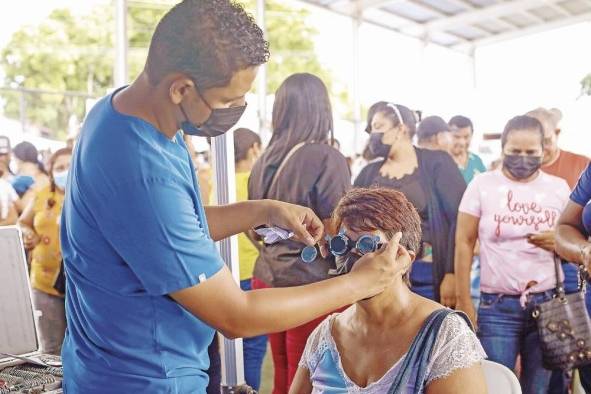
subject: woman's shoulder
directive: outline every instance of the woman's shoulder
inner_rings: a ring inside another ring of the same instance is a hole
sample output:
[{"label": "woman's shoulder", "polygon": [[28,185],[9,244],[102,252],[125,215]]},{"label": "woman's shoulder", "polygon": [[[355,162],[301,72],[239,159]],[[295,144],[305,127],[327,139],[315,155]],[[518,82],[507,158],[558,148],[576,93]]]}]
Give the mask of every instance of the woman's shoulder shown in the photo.
[{"label": "woman's shoulder", "polygon": [[433,349],[431,355],[428,382],[448,376],[458,369],[471,367],[486,358],[486,354],[479,340],[465,317],[456,312],[452,312],[446,316],[441,326]]},{"label": "woman's shoulder", "polygon": [[355,179],[354,184],[357,187],[370,187],[375,178],[384,162],[384,160],[378,160],[370,162],[364,166]]},{"label": "woman's shoulder", "polygon": [[320,360],[325,353],[331,349],[331,344],[335,342],[331,340],[331,328],[339,314],[337,313],[328,316],[313,330],[307,340],[305,348],[300,361],[299,366],[307,369],[310,371],[314,371]]}]

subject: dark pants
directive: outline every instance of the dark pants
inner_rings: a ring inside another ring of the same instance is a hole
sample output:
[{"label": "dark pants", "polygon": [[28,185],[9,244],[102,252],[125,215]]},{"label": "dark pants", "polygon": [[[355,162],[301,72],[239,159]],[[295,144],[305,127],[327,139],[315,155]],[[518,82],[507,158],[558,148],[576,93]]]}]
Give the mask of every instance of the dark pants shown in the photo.
[{"label": "dark pants", "polygon": [[517,356],[521,355],[522,370],[521,375],[521,385],[524,394],[546,394],[549,386],[551,371],[544,368],[542,362],[542,350],[535,319],[532,316],[533,308],[537,305],[551,299],[554,292],[553,290],[530,295],[527,306],[524,310],[520,304],[519,296],[510,296],[499,294],[492,294],[482,293],[478,313],[478,336],[484,349],[490,360],[504,365],[511,370],[515,369]]},{"label": "dark pants", "polygon": [[214,336],[213,340],[208,349],[208,353],[210,361],[210,368],[206,371],[209,377],[209,383],[207,389],[207,394],[220,394],[221,390],[221,360],[219,350],[219,346],[217,332]]},{"label": "dark pants", "polygon": [[411,290],[415,293],[431,300],[435,299],[433,279],[433,263],[425,262],[418,260],[413,263],[410,274]]},{"label": "dark pants", "polygon": [[[266,335],[248,338],[244,338],[243,343],[244,374],[247,385],[258,391],[260,387],[261,373],[262,366],[267,347],[267,337]],[[247,291],[252,290],[251,279],[240,281],[241,289]]]}]

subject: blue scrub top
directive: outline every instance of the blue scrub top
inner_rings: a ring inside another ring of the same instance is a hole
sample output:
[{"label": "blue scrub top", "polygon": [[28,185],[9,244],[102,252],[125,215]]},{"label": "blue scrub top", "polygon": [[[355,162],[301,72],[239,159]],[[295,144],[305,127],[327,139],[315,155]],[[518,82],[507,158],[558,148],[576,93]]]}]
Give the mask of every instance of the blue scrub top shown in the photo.
[{"label": "blue scrub top", "polygon": [[581,175],[577,184],[570,197],[571,200],[579,205],[584,206],[591,200],[591,163]]},{"label": "blue scrub top", "polygon": [[146,121],[116,112],[111,99],[116,92],[99,101],[88,115],[83,127],[73,157],[61,221],[61,242],[67,280],[66,298],[67,330],[62,351],[65,393],[204,393],[208,382],[206,371],[209,365],[207,349],[214,336],[214,330],[171,299],[169,293],[196,285],[217,273],[224,265],[210,236],[194,170],[189,154],[179,132],[172,141]]}]

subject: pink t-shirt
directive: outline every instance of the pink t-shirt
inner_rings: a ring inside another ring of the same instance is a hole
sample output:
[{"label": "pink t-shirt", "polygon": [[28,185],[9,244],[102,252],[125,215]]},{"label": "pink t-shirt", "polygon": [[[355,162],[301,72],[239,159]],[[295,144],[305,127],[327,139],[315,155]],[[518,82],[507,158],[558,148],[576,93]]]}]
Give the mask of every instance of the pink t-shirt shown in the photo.
[{"label": "pink t-shirt", "polygon": [[[499,293],[513,295],[532,293],[548,290],[556,286],[553,253],[546,251],[527,242],[527,235],[554,229],[561,213],[569,199],[570,190],[565,180],[541,172],[537,178],[527,183],[521,183],[509,180],[500,169],[478,175],[468,186],[458,211],[480,218],[479,229],[481,271],[481,291],[488,293]],[[532,287],[526,288],[530,282],[538,283]]]}]

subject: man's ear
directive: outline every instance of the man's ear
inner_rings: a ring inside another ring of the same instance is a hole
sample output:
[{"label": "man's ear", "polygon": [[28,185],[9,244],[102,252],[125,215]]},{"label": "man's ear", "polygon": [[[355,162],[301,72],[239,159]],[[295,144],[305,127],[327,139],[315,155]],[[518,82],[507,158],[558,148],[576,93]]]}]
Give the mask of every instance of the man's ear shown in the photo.
[{"label": "man's ear", "polygon": [[191,79],[184,76],[179,76],[170,81],[169,96],[173,104],[178,105],[183,101],[184,97],[188,95],[190,91],[195,85]]},{"label": "man's ear", "polygon": [[408,251],[409,254],[411,259],[411,263],[413,263],[416,259],[416,253],[413,251]]},{"label": "man's ear", "polygon": [[555,133],[557,137],[559,136],[561,132],[561,128],[556,128],[555,131]]}]

